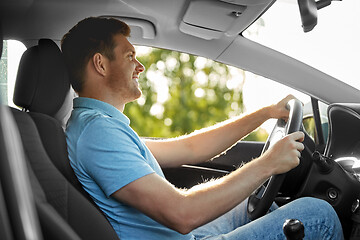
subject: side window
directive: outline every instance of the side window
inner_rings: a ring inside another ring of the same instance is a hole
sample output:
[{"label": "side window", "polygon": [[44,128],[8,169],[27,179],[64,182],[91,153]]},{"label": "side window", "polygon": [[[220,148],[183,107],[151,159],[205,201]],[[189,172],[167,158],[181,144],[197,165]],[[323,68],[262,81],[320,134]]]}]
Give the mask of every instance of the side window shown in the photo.
[{"label": "side window", "polygon": [[[289,87],[271,80],[264,77],[259,76],[249,72],[246,72],[245,81],[243,88],[243,99],[245,108],[245,112],[252,112],[271,104],[275,104],[283,98],[290,94],[291,94],[302,102],[305,106],[312,100],[309,96],[301,92]],[[262,140],[270,134],[277,120],[275,119],[270,119],[260,126],[257,132],[251,134],[258,134],[263,133],[263,137],[260,139]]]},{"label": "side window", "polygon": [[13,40],[3,40],[3,50],[1,59],[0,64],[0,95],[1,103],[4,104],[15,107],[12,100],[17,71],[20,59],[22,55],[26,48],[21,42]]},{"label": "side window", "polygon": [[314,117],[313,109],[311,101],[310,101],[304,105],[303,118],[303,125],[305,130],[311,138],[315,141],[317,141],[317,137],[316,128]]},{"label": "side window", "polygon": [[141,136],[160,137],[173,137],[190,133],[201,128],[214,125],[216,123],[243,113],[242,90],[244,72],[240,70],[208,59],[174,51],[153,48],[141,47],[137,47],[137,58],[146,68],[145,72],[141,74],[139,83],[143,93],[142,97],[133,103],[127,104],[124,113],[130,117],[132,126]]},{"label": "side window", "polygon": [[[315,143],[319,144],[318,134],[317,131],[314,116],[312,104],[309,102],[304,107],[304,117],[303,124],[306,131],[313,139]],[[327,111],[328,105],[320,101],[318,101],[319,114],[320,120],[320,124],[323,136],[324,144],[326,143],[328,137],[328,133],[329,129],[328,122]]]},{"label": "side window", "polygon": [[[292,94],[302,101],[310,101],[310,97],[272,81],[234,67],[219,63],[205,58],[168,50],[144,47],[136,47],[138,59],[146,68],[145,72],[140,75],[139,83],[143,93],[142,97],[136,101],[126,105],[124,112],[132,120],[131,125],[141,136],[158,137],[162,138],[173,137],[189,133],[235,116],[254,111],[260,108],[277,102],[288,94]],[[244,139],[251,141],[265,141],[275,122],[270,120]]]},{"label": "side window", "polygon": [[316,134],[315,121],[313,116],[308,116],[303,119],[303,123],[305,130],[314,141],[317,135]]},{"label": "side window", "polygon": [[321,125],[324,137],[325,143],[327,142],[329,131],[329,126],[327,113],[328,105],[324,103],[319,101],[319,109],[320,113]]}]

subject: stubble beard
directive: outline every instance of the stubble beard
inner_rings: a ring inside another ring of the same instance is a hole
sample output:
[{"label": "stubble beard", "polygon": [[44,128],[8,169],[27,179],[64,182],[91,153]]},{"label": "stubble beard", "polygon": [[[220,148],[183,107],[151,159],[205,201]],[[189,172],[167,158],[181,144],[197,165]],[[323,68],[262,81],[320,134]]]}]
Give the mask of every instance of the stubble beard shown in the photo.
[{"label": "stubble beard", "polygon": [[118,80],[112,79],[107,82],[107,85],[112,91],[114,93],[120,98],[121,98],[123,102],[127,103],[132,102],[136,100],[141,97],[142,93],[141,89],[140,89],[138,81],[134,79],[128,84],[120,84],[120,86]]}]

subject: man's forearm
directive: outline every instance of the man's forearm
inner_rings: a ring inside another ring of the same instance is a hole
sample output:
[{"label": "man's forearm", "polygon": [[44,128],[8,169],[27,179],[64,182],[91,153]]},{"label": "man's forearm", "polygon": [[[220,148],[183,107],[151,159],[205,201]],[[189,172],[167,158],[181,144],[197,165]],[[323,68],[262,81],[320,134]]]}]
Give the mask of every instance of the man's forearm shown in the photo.
[{"label": "man's forearm", "polygon": [[270,107],[266,107],[259,110],[255,112],[250,114],[225,121],[214,126],[194,133],[189,135],[187,141],[189,141],[193,151],[192,154],[192,163],[196,163],[205,161],[223,152],[240,140],[246,136],[257,128],[263,123],[270,118]]},{"label": "man's forearm", "polygon": [[243,166],[243,167],[224,177],[204,184],[198,185],[188,190],[178,189],[156,174],[150,174],[139,179],[116,191],[112,196],[116,199],[122,202],[130,205],[162,224],[182,234],[186,234],[198,227],[205,224],[227,212],[241,202],[264,181],[271,175],[271,168],[265,167],[266,164],[261,164],[261,159],[258,159]]},{"label": "man's forearm", "polygon": [[210,159],[223,152],[233,145],[238,141],[257,128],[264,122],[270,118],[271,107],[266,107],[248,115],[228,120],[211,127],[196,131],[191,134],[177,138],[164,141],[147,141],[147,145],[154,155],[162,167],[175,167],[184,164],[196,164]]},{"label": "man's forearm", "polygon": [[222,178],[206,183],[198,185],[190,189],[185,192],[186,200],[184,202],[183,209],[187,209],[187,214],[188,222],[194,224],[189,226],[189,231],[190,231],[198,227],[211,221],[235,207],[243,201],[259,186],[267,179],[271,176],[271,172],[269,168],[264,168],[258,160],[245,165],[241,168]]}]

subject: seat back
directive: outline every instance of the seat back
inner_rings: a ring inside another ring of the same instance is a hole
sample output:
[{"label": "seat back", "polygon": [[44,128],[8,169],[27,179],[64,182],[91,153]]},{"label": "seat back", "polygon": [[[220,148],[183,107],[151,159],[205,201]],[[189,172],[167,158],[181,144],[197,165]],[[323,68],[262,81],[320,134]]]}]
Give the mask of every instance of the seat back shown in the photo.
[{"label": "seat back", "polygon": [[48,202],[82,239],[118,239],[116,233],[86,192],[82,188],[71,167],[68,159],[66,142],[63,129],[65,120],[72,108],[72,97],[68,100],[71,95],[69,83],[61,52],[55,43],[48,39],[41,39],[38,45],[27,49],[20,61],[14,93],[14,103],[23,108],[23,112],[11,109],[18,125],[28,160],[36,178],[44,193]]},{"label": "seat back", "polygon": [[46,152],[55,166],[73,186],[91,201],[91,199],[81,186],[74,173],[67,156],[67,147],[63,129],[68,116],[71,112],[72,104],[71,90],[65,65],[61,52],[57,45],[51,39],[40,39],[39,44],[28,49],[24,53],[20,61],[17,77],[15,85],[13,101],[17,106],[21,107],[24,111],[28,111],[37,126],[39,134]]},{"label": "seat back", "polygon": [[66,69],[61,52],[55,42],[49,39],[40,39],[39,44],[28,49],[24,53],[20,61],[14,92],[13,100],[16,105],[29,112],[37,127],[44,147],[51,160],[56,167],[75,188],[89,198],[78,181],[70,165],[67,155],[67,146],[63,129],[65,125],[64,123],[71,112],[72,106],[71,90]]},{"label": "seat back", "polygon": [[0,105],[0,188],[1,192],[0,199],[1,206],[0,217],[0,228],[1,232],[0,235],[1,239],[42,239],[42,238],[38,216],[35,207],[33,193],[30,186],[28,173],[26,169],[26,163],[18,131],[9,111],[4,105]]},{"label": "seat back", "polygon": [[49,239],[58,240],[62,239],[73,240],[81,240],[74,231],[54,209],[51,205],[47,203],[46,197],[35,176],[33,173],[32,168],[26,160],[26,156],[17,125],[17,123],[8,107],[0,104],[0,202],[0,239],[8,240],[15,239]]},{"label": "seat back", "polygon": [[[109,223],[99,211],[78,191],[70,183],[58,170],[51,161],[43,145],[35,123],[29,114],[15,109],[11,109],[13,115],[19,129],[20,134],[25,153],[29,166],[34,175],[39,187],[35,189],[36,194],[42,203],[39,210],[48,213],[51,205],[57,212],[81,239],[118,239],[117,235]],[[42,221],[43,224],[47,224],[47,228],[43,226],[44,231],[48,236],[57,233],[51,230],[57,228],[57,221],[53,221],[54,225],[48,221]],[[40,194],[38,189],[41,189]]]},{"label": "seat back", "polygon": [[[11,115],[6,107],[0,103],[0,239],[8,240],[24,238],[28,238],[34,236],[37,238],[41,238],[39,223],[36,213],[32,192],[28,190],[31,187],[28,187],[26,192],[22,193],[22,187],[26,187],[28,183],[27,173],[24,166],[25,164],[19,138],[16,127],[11,118]],[[0,19],[0,59],[2,55],[3,46],[2,25]],[[19,176],[18,167],[16,166],[21,166],[19,171],[22,171]]]}]

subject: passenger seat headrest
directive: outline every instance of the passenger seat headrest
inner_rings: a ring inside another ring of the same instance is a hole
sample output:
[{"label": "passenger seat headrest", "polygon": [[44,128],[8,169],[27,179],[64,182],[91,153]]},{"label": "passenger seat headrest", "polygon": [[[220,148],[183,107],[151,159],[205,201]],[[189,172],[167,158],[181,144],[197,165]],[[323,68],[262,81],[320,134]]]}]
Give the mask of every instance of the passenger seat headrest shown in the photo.
[{"label": "passenger seat headrest", "polygon": [[47,39],[40,39],[38,45],[30,48],[25,51],[20,61],[15,85],[13,101],[18,106],[33,112],[38,112],[53,116],[57,113],[62,106],[66,97],[70,90],[70,85],[66,68],[61,51],[54,41]]}]

